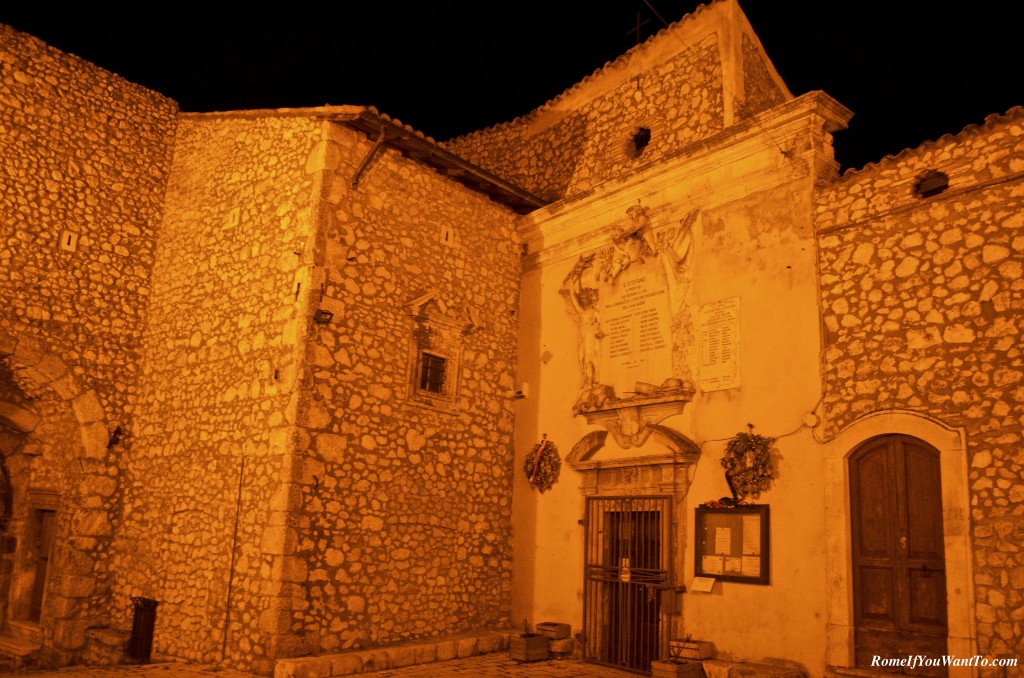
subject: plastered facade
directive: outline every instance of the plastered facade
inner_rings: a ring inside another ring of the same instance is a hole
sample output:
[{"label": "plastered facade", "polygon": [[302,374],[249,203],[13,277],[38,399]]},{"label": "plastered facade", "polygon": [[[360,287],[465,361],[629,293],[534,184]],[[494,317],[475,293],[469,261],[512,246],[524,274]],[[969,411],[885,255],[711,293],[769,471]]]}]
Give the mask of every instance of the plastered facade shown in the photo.
[{"label": "plastered facade", "polygon": [[[738,124],[709,149],[711,157],[681,157],[617,182],[600,195],[530,214],[530,231],[544,246],[523,278],[523,322],[524,328],[520,348],[521,377],[538,395],[538,402],[520,406],[541,413],[536,418],[520,410],[517,450],[529,451],[530,441],[545,433],[568,452],[578,440],[597,429],[571,411],[578,371],[575,327],[562,299],[542,291],[560,285],[577,258],[606,245],[616,231],[628,225],[627,208],[638,203],[648,208],[653,227],[694,219],[690,281],[684,313],[690,317],[675,334],[698,390],[684,412],[659,422],[692,439],[701,452],[690,468],[673,564],[679,583],[693,578],[693,552],[687,536],[693,531],[693,507],[728,494],[719,462],[724,440],[751,421],[768,436],[799,428],[802,417],[819,399],[815,240],[810,219],[815,180],[835,168],[815,135],[844,123],[846,111],[823,96],[808,95],[784,105],[774,115]],[[712,594],[677,594],[681,611],[667,619],[676,636],[712,637],[722,655],[763,661],[780,658],[775,649],[787,647],[786,659],[799,662],[812,671],[824,671],[825,581],[802,577],[781,579],[768,588],[721,583]],[[515,615],[571,619],[574,628],[582,626],[583,579],[575,578],[573,587],[547,573],[584,570],[583,529],[577,525],[585,502],[575,475],[570,475],[541,497],[524,484],[518,487],[515,524],[536,524],[535,543],[516,546],[532,550],[516,561]],[[825,567],[824,546],[805,548],[824,532],[823,520],[807,513],[807,497],[821,494],[821,469],[810,434],[790,438],[777,472],[793,481],[779,484],[761,500],[771,504],[774,532],[772,568],[809,574]],[[701,390],[699,312],[703,306],[739,297],[741,384],[737,390]],[[610,442],[592,457],[613,464],[627,458],[663,455],[670,450],[654,438],[628,451]],[[738,614],[765,632],[734,634]],[[787,157],[779,148],[796,150]],[[783,386],[778,372],[788,375]],[[804,603],[794,610],[794,598]]]},{"label": "plastered facade", "polygon": [[[382,145],[351,122],[368,110],[354,107],[202,114],[179,113],[174,102],[0,26],[3,157],[0,340],[0,444],[7,476],[0,567],[5,633],[37,633],[40,664],[116,661],[131,623],[131,597],[158,600],[154,654],[271,672],[279,658],[336,653],[490,628],[555,620],[584,628],[585,509],[590,497],[671,496],[665,560],[674,584],[658,614],[663,640],[691,637],[714,641],[719,659],[795,667],[814,677],[853,663],[847,455],[864,441],[887,432],[915,436],[940,452],[950,653],[1018,657],[1023,653],[1020,483],[1021,110],[839,177],[830,144],[852,113],[823,93],[790,94],[735,1],[719,0],[698,10],[524,117],[435,146],[551,203],[522,215],[415,155],[401,138]],[[771,578],[767,587],[718,581],[709,593],[694,593],[694,507],[730,494],[719,462],[727,440],[748,426],[775,439],[773,486],[756,500],[771,507]],[[604,339],[586,329],[592,294],[623,295],[625,280],[673,298],[647,384],[587,378],[586,339]],[[711,379],[702,353],[708,308],[737,308],[735,372],[727,383]],[[38,620],[30,619],[38,520],[54,510],[57,528]],[[557,483],[543,494],[531,487],[522,468],[542,437],[556,444],[564,463]],[[929,198],[914,194],[919,179],[931,169],[947,174],[950,188]],[[619,272],[599,282],[591,257],[618,261]],[[423,367],[437,357],[447,362],[441,378]],[[1013,670],[984,669],[972,673],[1000,678]],[[651,132],[646,146],[633,143],[641,127]],[[417,143],[431,140],[396,124]]]}]

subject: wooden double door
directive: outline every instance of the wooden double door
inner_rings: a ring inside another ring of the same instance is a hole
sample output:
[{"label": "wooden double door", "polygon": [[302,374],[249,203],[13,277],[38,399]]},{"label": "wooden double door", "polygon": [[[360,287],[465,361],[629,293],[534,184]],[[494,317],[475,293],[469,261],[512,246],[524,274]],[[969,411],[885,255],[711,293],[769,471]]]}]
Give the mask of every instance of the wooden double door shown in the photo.
[{"label": "wooden double door", "polygon": [[[857,666],[877,666],[873,658],[898,658],[921,655],[939,659],[947,653],[946,587],[942,514],[940,461],[938,451],[917,439],[900,435],[888,435],[869,440],[849,457],[852,528],[852,551],[854,588],[855,660]],[[921,668],[912,671],[896,667],[887,670],[925,675],[946,675],[945,669]]]}]

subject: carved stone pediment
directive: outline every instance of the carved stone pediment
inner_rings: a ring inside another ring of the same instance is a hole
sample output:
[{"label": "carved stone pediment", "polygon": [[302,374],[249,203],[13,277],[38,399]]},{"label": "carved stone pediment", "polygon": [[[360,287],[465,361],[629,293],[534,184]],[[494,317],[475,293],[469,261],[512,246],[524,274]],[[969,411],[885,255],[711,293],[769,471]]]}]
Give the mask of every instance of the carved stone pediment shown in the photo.
[{"label": "carved stone pediment", "polygon": [[648,434],[668,448],[668,452],[663,454],[611,459],[595,459],[596,454],[605,444],[608,432],[604,431],[591,432],[579,440],[565,460],[572,468],[583,475],[581,490],[584,495],[603,495],[666,494],[681,498],[685,496],[688,489],[690,467],[696,463],[700,452],[698,446],[686,436],[668,427],[653,424],[647,426]]},{"label": "carved stone pediment", "polygon": [[617,444],[626,449],[643,445],[654,431],[654,426],[669,417],[682,413],[686,404],[692,400],[694,392],[693,387],[662,388],[653,395],[613,401],[605,407],[581,412],[587,419],[588,423],[600,425],[607,429],[614,437]]}]

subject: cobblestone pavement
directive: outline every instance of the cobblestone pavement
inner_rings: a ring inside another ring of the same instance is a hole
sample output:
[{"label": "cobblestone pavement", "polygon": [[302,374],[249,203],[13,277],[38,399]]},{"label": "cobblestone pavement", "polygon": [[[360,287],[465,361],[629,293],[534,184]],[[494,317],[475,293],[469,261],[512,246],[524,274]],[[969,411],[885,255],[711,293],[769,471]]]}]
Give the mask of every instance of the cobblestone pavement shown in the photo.
[{"label": "cobblestone pavement", "polygon": [[498,652],[479,656],[421,665],[407,668],[382,671],[363,675],[378,678],[462,678],[473,675],[483,678],[636,678],[634,674],[569,659],[522,663],[510,659],[507,654]]},{"label": "cobblestone pavement", "polygon": [[212,666],[173,662],[158,662],[144,665],[107,667],[74,667],[52,670],[28,670],[9,673],[0,673],[0,676],[17,676],[27,678],[116,678],[122,677],[155,678],[259,678],[254,674]]},{"label": "cobblestone pavement", "polygon": [[[504,653],[497,652],[484,655],[358,675],[370,678],[465,678],[469,676],[485,678],[631,678],[634,674],[568,659],[519,664]],[[210,666],[169,662],[137,666],[113,667],[68,668],[59,670],[25,671],[7,675],[29,678],[160,678],[258,678],[253,674]]]}]

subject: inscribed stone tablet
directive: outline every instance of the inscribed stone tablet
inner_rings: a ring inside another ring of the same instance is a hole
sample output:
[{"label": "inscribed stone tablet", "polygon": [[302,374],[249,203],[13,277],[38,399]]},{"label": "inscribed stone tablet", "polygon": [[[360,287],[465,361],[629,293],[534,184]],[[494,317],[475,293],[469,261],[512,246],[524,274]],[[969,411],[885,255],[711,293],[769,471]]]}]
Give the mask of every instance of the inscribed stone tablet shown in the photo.
[{"label": "inscribed stone tablet", "polygon": [[700,310],[700,370],[699,374],[701,390],[712,391],[740,387],[739,354],[739,297],[705,305]]},{"label": "inscribed stone tablet", "polygon": [[613,386],[618,397],[632,396],[638,381],[659,386],[672,375],[672,352],[671,315],[664,271],[658,259],[652,258],[642,262],[636,262],[620,275],[612,286],[602,291],[601,324],[604,335],[602,343],[601,383]]}]

